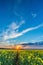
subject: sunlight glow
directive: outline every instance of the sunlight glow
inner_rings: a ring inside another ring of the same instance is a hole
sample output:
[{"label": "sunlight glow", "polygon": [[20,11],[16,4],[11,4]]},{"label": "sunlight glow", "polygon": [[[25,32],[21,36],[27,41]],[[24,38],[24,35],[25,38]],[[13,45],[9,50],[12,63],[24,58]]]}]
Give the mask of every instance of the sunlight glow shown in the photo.
[{"label": "sunlight glow", "polygon": [[17,50],[23,49],[22,48],[22,46],[20,45],[18,45],[14,48]]}]

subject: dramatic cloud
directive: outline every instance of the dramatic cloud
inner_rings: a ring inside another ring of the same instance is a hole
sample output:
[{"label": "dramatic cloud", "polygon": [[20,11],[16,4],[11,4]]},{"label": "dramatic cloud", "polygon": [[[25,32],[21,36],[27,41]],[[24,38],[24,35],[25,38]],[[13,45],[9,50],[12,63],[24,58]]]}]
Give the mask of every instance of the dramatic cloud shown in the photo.
[{"label": "dramatic cloud", "polygon": [[[20,32],[16,32],[14,29],[12,32],[11,31],[9,35],[7,34],[8,35],[4,35],[3,39],[4,37],[4,41],[5,40],[12,38],[16,38],[23,35],[28,32],[34,30],[35,30],[43,26],[43,24],[39,25],[34,27],[28,28],[19,33]],[[15,28],[15,29],[20,27],[21,23],[20,25]]]}]

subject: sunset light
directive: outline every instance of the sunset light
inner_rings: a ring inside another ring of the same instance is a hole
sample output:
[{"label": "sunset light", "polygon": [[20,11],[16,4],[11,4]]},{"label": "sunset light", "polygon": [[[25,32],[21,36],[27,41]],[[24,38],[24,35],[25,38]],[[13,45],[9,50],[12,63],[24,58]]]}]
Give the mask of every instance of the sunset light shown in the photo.
[{"label": "sunset light", "polygon": [[20,45],[18,45],[14,48],[17,50],[23,49],[22,48],[22,46]]}]

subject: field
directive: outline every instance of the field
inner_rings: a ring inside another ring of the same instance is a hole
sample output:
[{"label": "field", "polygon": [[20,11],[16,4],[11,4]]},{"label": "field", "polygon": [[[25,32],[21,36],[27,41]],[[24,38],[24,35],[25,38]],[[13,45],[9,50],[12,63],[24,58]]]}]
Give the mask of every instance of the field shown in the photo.
[{"label": "field", "polygon": [[0,65],[43,65],[43,50],[17,50],[19,51],[15,50],[1,50],[0,48]]}]

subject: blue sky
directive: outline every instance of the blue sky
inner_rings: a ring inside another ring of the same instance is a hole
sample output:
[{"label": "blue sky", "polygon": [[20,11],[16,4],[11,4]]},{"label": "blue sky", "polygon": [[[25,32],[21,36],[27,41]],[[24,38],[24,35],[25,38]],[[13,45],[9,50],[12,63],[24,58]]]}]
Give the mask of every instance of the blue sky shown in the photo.
[{"label": "blue sky", "polygon": [[26,42],[36,42],[43,41],[43,0],[0,0],[0,42],[6,44],[16,44]]}]

